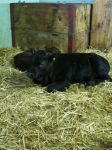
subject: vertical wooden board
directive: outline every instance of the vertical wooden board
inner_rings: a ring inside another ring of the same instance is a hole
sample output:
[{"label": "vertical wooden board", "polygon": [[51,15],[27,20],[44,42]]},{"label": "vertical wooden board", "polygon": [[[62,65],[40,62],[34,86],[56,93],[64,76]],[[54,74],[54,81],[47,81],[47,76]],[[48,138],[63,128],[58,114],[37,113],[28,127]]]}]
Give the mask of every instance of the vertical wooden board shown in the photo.
[{"label": "vertical wooden board", "polygon": [[61,5],[63,4],[59,5],[55,5],[57,4],[53,5],[56,6],[53,8],[56,8],[52,10],[52,17],[53,27],[53,31],[56,32],[67,34],[68,34],[68,5],[63,5],[65,4]]},{"label": "vertical wooden board", "polygon": [[23,48],[33,47],[36,48],[43,49],[47,46],[48,47],[54,46],[58,48],[63,51],[66,51],[67,49],[68,34],[67,36],[68,28],[68,18],[67,6],[62,5],[48,4],[14,4],[12,8],[11,9],[13,8],[12,20],[13,20],[12,28],[15,35],[15,43],[16,47],[17,45]]},{"label": "vertical wooden board", "polygon": [[112,0],[95,0],[95,2],[93,6],[93,16],[92,25],[91,42],[91,46],[94,47],[98,48],[102,50],[106,49],[112,46]]},{"label": "vertical wooden board", "polygon": [[0,4],[0,47],[3,48],[11,47],[12,45],[11,31],[10,20],[10,4]]},{"label": "vertical wooden board", "polygon": [[52,11],[53,15],[52,14],[53,18],[52,16],[53,22],[52,20],[53,24],[52,23],[53,32],[51,36],[50,35],[51,39],[50,37],[50,42],[48,42],[48,48],[51,44],[52,45],[58,48],[59,46],[59,49],[63,52],[67,52],[68,50],[68,5],[65,4],[57,5],[55,4],[54,6],[58,8],[56,8]]},{"label": "vertical wooden board", "polygon": [[76,50],[76,46],[75,33],[74,35],[75,31],[75,27],[76,13],[76,5],[72,4],[69,5],[69,10],[68,14],[69,18],[68,21],[68,52],[70,53],[74,53]]},{"label": "vertical wooden board", "polygon": [[76,28],[75,26],[76,30],[75,28],[76,43],[76,49],[84,49],[88,47],[88,37],[89,33],[90,21],[90,13],[91,5],[77,5],[76,12],[76,22],[75,24]]}]

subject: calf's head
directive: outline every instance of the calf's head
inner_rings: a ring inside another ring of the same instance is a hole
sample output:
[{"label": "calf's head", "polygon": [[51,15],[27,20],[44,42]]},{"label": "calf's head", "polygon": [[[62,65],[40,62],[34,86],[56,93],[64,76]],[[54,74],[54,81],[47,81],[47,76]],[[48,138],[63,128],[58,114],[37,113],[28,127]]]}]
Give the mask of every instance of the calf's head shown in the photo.
[{"label": "calf's head", "polygon": [[28,70],[27,74],[35,83],[44,85],[47,84],[49,76],[49,72],[50,70],[55,57],[55,54],[51,52],[48,52],[42,51],[41,50],[36,53],[35,54],[33,58],[34,66],[29,70]]}]

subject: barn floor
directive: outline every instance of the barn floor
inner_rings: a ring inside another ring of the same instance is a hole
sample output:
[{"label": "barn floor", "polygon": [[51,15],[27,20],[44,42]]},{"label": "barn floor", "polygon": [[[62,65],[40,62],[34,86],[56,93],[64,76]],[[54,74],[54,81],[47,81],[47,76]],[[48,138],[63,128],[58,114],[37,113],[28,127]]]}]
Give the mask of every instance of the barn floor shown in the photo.
[{"label": "barn floor", "polygon": [[[54,93],[47,93],[44,88],[38,86],[32,83],[30,79],[26,77],[25,73],[19,71],[13,68],[11,64],[12,59],[14,55],[20,51],[19,49],[0,49],[0,150],[112,150],[112,83],[106,82],[94,87],[84,88],[83,86],[75,85],[71,85],[70,89],[62,93],[58,92]],[[95,52],[107,58],[111,64],[111,69],[110,74],[112,77],[112,48],[109,53],[103,53],[96,50],[88,50],[94,52]]]}]

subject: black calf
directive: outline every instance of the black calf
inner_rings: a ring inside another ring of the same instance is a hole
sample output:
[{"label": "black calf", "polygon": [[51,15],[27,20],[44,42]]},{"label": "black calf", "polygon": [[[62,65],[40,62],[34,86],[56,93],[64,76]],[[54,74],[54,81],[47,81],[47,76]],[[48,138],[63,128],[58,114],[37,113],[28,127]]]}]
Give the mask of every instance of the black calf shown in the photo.
[{"label": "black calf", "polygon": [[71,83],[82,83],[86,85],[87,87],[88,85],[92,86],[96,85],[106,80],[112,81],[112,80],[108,74],[110,69],[110,67],[108,61],[104,58],[96,54],[92,53],[85,53],[65,54],[59,54],[55,56],[54,55],[50,55],[46,53],[41,54],[41,58],[39,55],[35,55],[35,60],[38,60],[38,64],[37,61],[30,71],[28,71],[28,75],[32,78],[35,83],[40,84],[43,86],[47,86],[47,91],[50,92],[59,91],[63,91],[67,89]]}]

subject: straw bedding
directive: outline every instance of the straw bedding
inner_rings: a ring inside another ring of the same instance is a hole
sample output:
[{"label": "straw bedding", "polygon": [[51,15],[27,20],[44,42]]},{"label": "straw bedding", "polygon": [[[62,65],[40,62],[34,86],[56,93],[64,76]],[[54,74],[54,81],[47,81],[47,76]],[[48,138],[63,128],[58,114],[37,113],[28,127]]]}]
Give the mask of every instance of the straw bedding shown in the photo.
[{"label": "straw bedding", "polygon": [[[0,150],[111,150],[112,148],[112,83],[106,82],[94,87],[88,87],[80,86],[77,84],[71,85],[69,89],[65,92],[47,93],[45,89],[37,85],[33,84],[31,80],[26,76],[24,72],[21,72],[13,68],[12,63],[12,59],[14,55],[21,51],[19,48],[14,48],[10,49],[0,49]],[[99,54],[103,56],[109,60],[110,64],[112,63],[112,48],[108,53],[104,53],[97,50],[91,49],[93,50],[87,50],[87,52],[94,52]],[[111,69],[110,74],[112,77],[112,65],[111,65]]]}]

